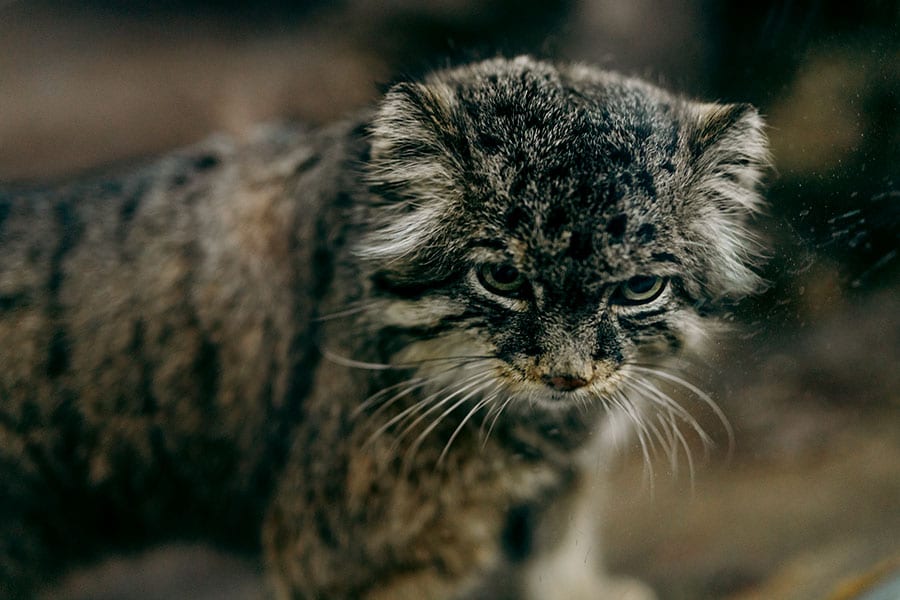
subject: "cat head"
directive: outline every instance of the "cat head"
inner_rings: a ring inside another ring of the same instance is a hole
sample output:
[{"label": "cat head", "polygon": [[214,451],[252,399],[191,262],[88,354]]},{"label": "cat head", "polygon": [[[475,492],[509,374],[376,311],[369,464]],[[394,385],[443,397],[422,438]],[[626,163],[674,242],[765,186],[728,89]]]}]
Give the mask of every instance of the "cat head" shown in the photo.
[{"label": "cat head", "polygon": [[388,324],[420,331],[397,355],[408,359],[460,355],[489,357],[499,384],[552,405],[576,392],[601,393],[615,387],[627,365],[640,366],[698,344],[709,327],[702,314],[725,301],[751,293],[761,285],[755,270],[760,247],[748,224],[762,203],[757,188],[768,159],[762,120],[752,106],[694,103],[635,79],[583,66],[557,66],[522,57],[511,60],[497,59],[432,74],[421,83],[401,83],[388,92],[371,124],[368,176],[372,200],[364,218],[369,232],[356,249],[371,267],[374,294],[384,299]]}]

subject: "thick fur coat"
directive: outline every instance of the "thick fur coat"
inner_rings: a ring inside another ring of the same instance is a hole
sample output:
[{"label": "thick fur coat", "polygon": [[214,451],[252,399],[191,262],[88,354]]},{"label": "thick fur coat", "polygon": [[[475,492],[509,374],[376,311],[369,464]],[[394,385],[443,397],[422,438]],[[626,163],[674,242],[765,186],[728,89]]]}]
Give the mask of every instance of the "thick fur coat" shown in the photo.
[{"label": "thick fur coat", "polygon": [[[102,552],[179,537],[199,538],[264,556],[273,594],[280,598],[494,598],[500,573],[509,575],[508,593],[540,598],[571,588],[586,598],[603,598],[619,588],[593,563],[563,577],[567,543],[595,544],[591,487],[611,432],[628,425],[642,442],[680,439],[679,426],[697,424],[657,384],[686,381],[673,371],[673,357],[700,350],[722,302],[746,295],[760,285],[754,269],[759,249],[749,225],[761,202],[756,189],[767,158],[761,119],[750,106],[693,103],[643,82],[583,66],[555,66],[524,57],[484,61],[394,86],[375,110],[355,121],[318,131],[272,126],[242,145],[218,138],[123,174],[47,188],[0,187],[0,596],[29,599],[47,577]],[[563,505],[575,529],[545,526],[545,508]]]}]

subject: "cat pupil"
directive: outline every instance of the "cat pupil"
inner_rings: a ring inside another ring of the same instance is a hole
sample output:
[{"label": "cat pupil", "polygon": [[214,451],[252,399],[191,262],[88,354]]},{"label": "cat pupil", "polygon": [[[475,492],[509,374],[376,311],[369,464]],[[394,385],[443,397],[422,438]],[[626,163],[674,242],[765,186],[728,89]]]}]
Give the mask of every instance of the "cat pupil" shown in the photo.
[{"label": "cat pupil", "polygon": [[627,283],[629,290],[636,294],[648,293],[657,283],[658,278],[653,276],[636,276],[629,279]]},{"label": "cat pupil", "polygon": [[505,284],[511,284],[517,281],[520,275],[519,270],[510,265],[499,265],[492,268],[492,276],[498,283]]}]

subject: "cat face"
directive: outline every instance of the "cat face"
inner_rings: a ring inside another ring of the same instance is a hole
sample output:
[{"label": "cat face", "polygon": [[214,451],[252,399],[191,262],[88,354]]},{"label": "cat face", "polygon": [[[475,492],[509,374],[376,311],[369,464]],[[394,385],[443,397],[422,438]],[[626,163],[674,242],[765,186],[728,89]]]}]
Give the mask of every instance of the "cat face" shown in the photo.
[{"label": "cat face", "polygon": [[693,104],[641,82],[582,67],[559,68],[522,58],[487,62],[435,74],[422,85],[401,85],[388,94],[373,124],[369,175],[374,199],[368,217],[372,231],[357,251],[373,265],[373,281],[397,327],[415,327],[420,332],[399,350],[399,360],[461,356],[486,357],[505,393],[518,393],[550,406],[583,395],[604,395],[619,387],[632,369],[645,367],[687,346],[696,346],[708,327],[699,313],[723,299],[747,294],[760,284],[752,269],[757,246],[745,223],[760,202],[754,188],[767,158],[760,120],[750,107]]}]

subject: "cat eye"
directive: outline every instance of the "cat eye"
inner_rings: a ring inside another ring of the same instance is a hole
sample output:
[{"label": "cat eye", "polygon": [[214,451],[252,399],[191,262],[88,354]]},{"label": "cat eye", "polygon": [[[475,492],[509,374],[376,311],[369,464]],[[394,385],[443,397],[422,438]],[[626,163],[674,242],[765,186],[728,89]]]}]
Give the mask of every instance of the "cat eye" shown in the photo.
[{"label": "cat eye", "polygon": [[619,304],[632,305],[648,303],[661,295],[666,286],[667,281],[664,277],[640,275],[632,277],[617,287],[613,295],[612,300]]},{"label": "cat eye", "polygon": [[528,282],[525,276],[515,267],[507,263],[487,263],[479,266],[476,271],[480,283],[490,292],[501,296],[512,297],[520,296],[524,291]]}]

